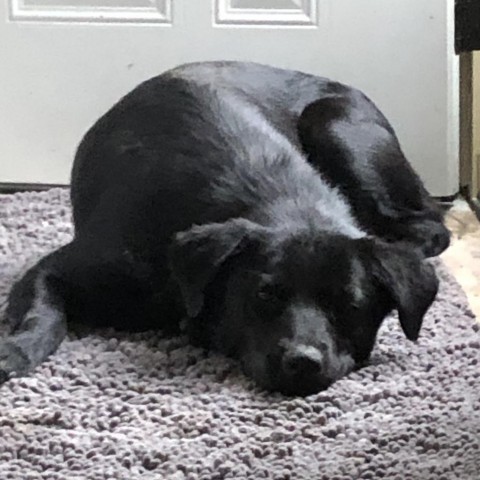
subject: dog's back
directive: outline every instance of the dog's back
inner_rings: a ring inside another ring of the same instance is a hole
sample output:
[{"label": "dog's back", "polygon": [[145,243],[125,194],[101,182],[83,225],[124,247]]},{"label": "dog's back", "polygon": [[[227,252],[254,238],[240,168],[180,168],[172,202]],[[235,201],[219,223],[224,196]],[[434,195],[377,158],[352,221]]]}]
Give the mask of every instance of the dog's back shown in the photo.
[{"label": "dog's back", "polygon": [[[255,64],[243,64],[226,62],[186,65],[143,83],[120,101],[88,132],[79,148],[72,175],[72,195],[76,230],[79,235],[92,225],[98,235],[99,226],[109,232],[114,224],[136,234],[130,236],[142,251],[153,251],[164,246],[174,232],[182,230],[195,223],[200,224],[243,215],[250,208],[279,195],[311,194],[326,205],[325,212],[332,212],[347,229],[354,223],[343,200],[335,189],[327,185],[308,163],[302,152],[295,126],[302,108],[316,97],[334,95],[344,87],[325,79]],[[167,211],[161,207],[167,204],[173,206]],[[147,227],[146,235],[142,239],[140,233]]]}]

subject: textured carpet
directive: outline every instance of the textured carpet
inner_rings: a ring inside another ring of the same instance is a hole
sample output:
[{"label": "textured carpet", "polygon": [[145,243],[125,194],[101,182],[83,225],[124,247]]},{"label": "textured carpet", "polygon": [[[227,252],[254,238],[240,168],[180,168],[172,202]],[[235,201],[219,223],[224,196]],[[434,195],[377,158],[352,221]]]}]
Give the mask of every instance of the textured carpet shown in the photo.
[{"label": "textured carpet", "polygon": [[[188,346],[183,338],[165,339],[156,333],[133,335],[112,332],[73,332],[57,353],[27,378],[14,379],[0,387],[0,479],[113,479],[277,479],[299,479],[480,480],[480,332],[461,290],[442,265],[438,266],[442,282],[439,298],[427,316],[421,338],[417,345],[405,341],[394,317],[382,327],[370,366],[343,379],[326,391],[306,398],[291,399],[262,392],[241,374],[233,362]],[[0,303],[4,303],[8,286],[33,254],[43,253],[71,238],[68,193],[60,189],[44,193],[0,196]]]}]

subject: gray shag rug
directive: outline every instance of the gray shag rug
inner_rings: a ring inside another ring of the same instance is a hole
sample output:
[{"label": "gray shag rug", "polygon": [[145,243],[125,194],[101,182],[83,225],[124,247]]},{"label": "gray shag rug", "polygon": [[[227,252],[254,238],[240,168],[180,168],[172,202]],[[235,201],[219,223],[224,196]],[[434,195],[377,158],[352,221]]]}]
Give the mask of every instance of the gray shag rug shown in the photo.
[{"label": "gray shag rug", "polygon": [[[438,269],[442,282],[440,295],[426,318],[421,338],[416,345],[405,341],[394,317],[385,321],[370,366],[343,379],[324,392],[305,398],[288,398],[262,391],[241,374],[236,363],[188,346],[184,338],[165,339],[158,333],[128,335],[109,331],[87,331],[71,333],[58,352],[26,378],[13,379],[0,387],[0,480],[126,479],[211,480],[217,479],[336,480],[370,479],[407,480],[479,480],[480,476],[480,331],[460,287],[440,263]],[[68,241],[72,236],[68,192],[58,189],[43,193],[30,193],[0,196],[0,303],[4,303],[8,288],[29,259]]]}]

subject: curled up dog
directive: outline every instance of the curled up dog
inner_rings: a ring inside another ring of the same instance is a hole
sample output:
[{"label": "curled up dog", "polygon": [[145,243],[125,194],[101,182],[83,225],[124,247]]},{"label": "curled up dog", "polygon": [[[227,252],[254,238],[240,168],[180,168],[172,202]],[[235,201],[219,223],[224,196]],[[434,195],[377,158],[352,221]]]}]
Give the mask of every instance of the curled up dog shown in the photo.
[{"label": "curled up dog", "polygon": [[450,242],[441,214],[403,154],[394,130],[376,106],[359,90],[320,77],[250,63],[208,62],[181,66],[145,82],[126,95],[89,130],[79,146],[73,166],[71,188],[75,234],[73,241],[43,258],[12,287],[6,314],[11,333],[0,341],[0,382],[15,374],[24,375],[54,352],[66,334],[68,320],[131,330],[161,329],[167,333],[185,332],[193,343],[238,359],[249,376],[268,389],[303,395],[321,390],[368,360],[383,319],[397,309],[401,328],[409,340],[417,340],[425,314],[437,294],[438,280],[426,258],[440,254]]}]

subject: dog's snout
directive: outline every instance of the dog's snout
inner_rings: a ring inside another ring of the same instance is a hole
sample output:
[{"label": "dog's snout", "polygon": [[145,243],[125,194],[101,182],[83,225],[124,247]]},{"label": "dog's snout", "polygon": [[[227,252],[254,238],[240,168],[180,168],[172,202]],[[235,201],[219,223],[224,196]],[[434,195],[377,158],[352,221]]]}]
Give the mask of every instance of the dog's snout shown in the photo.
[{"label": "dog's snout", "polygon": [[290,376],[298,376],[296,375],[307,376],[320,374],[322,370],[323,356],[320,350],[314,347],[308,346],[301,346],[294,349],[285,351],[282,361],[283,368],[285,373]]},{"label": "dog's snout", "polygon": [[297,342],[290,339],[284,339],[279,342],[277,351],[269,359],[269,370],[274,380],[275,389],[287,395],[308,395],[326,389],[333,382],[350,371],[354,365],[353,359],[347,354],[339,353],[324,340],[316,339],[315,345]]}]

